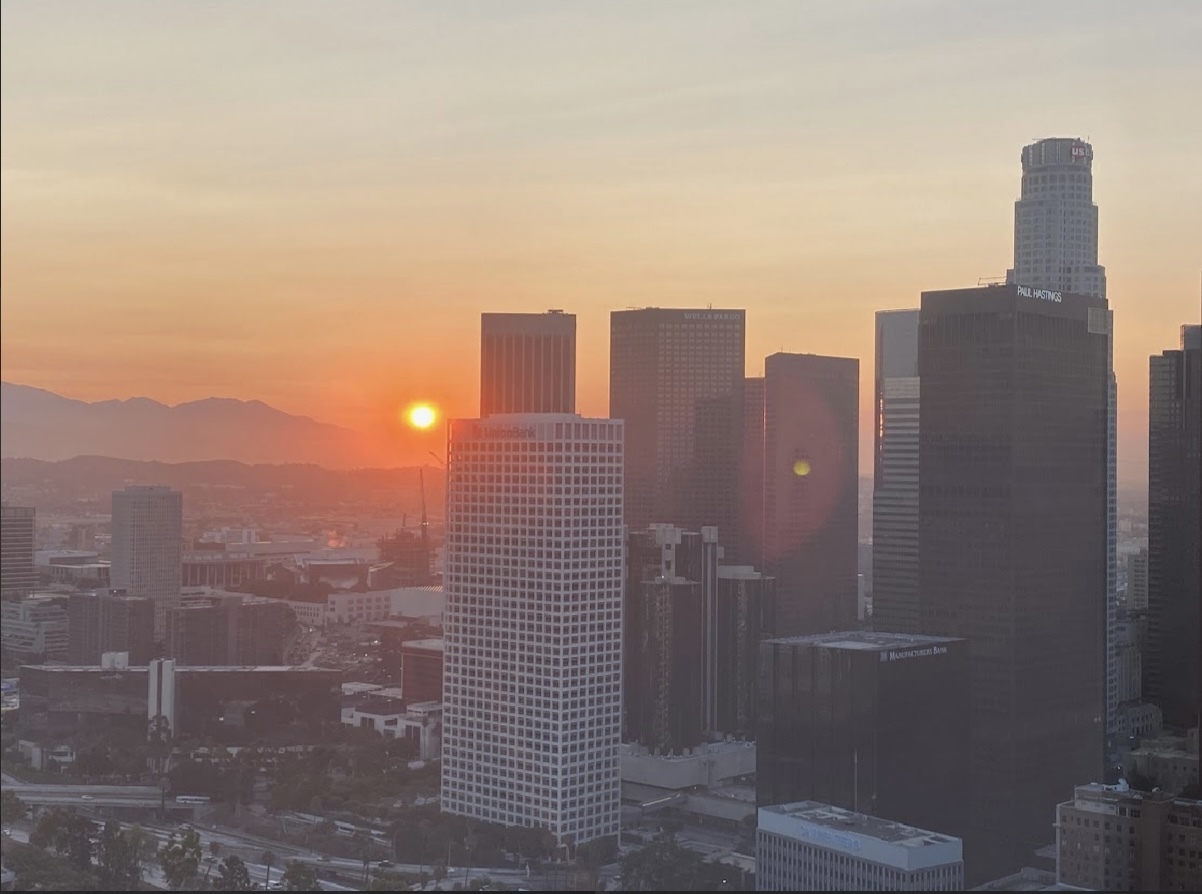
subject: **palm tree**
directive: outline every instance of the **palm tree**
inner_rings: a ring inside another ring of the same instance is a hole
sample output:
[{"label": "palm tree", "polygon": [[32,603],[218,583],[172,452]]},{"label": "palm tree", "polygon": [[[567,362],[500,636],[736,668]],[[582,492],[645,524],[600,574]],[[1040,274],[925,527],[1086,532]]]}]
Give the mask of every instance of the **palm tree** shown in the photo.
[{"label": "palm tree", "polygon": [[270,850],[265,850],[261,856],[261,861],[266,867],[266,872],[264,886],[265,890],[269,889],[270,883],[270,872],[277,858],[275,854]]}]

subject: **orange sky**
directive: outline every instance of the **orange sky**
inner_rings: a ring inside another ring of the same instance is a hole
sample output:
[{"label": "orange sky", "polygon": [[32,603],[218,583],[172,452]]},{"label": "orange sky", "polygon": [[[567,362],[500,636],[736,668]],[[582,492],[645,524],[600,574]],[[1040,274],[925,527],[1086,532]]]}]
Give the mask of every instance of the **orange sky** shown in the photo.
[{"label": "orange sky", "polygon": [[[475,412],[479,312],[565,309],[578,314],[580,410],[607,412],[608,311],[634,305],[747,307],[749,374],[774,350],[860,356],[864,414],[870,410],[873,310],[916,305],[921,289],[968,286],[1009,266],[1021,145],[1044,135],[1088,136],[1095,146],[1095,198],[1101,209],[1101,254],[1115,311],[1123,480],[1139,480],[1146,460],[1147,355],[1176,345],[1179,325],[1198,320],[1202,233],[1199,2],[1028,2],[676,3],[74,3],[9,1],[2,6],[2,377],[88,400],[145,395],[170,403],[213,395],[261,399],[288,411],[385,434],[396,406],[427,397],[459,416]],[[870,425],[863,424],[862,466],[867,466]]]}]

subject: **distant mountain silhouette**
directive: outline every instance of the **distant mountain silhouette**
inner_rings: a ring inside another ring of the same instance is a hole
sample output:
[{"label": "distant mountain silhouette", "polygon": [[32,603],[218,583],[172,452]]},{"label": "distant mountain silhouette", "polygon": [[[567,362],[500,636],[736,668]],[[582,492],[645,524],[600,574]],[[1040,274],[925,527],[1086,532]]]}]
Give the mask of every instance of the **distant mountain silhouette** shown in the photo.
[{"label": "distant mountain silhouette", "polygon": [[91,403],[67,398],[40,388],[6,382],[0,383],[0,455],[55,461],[81,456],[102,456],[144,461],[183,462],[224,459],[250,463],[311,463],[334,469],[358,468],[375,465],[393,465],[396,461],[382,463],[363,435],[352,430],[285,413],[262,402],[212,398],[169,406],[144,397]]}]

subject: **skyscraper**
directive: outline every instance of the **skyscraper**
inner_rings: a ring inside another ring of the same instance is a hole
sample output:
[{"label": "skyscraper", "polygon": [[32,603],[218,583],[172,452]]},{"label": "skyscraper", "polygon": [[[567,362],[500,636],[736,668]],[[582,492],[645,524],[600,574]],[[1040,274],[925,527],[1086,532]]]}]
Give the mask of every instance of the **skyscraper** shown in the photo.
[{"label": "skyscraper", "polygon": [[111,586],[126,591],[128,595],[156,600],[155,635],[161,643],[166,635],[166,611],[178,602],[181,593],[183,524],[182,494],[160,485],[134,485],[112,493]]},{"label": "skyscraper", "polygon": [[35,510],[31,507],[20,507],[3,504],[0,508],[0,594],[6,599],[18,599],[28,594],[37,586],[38,578],[34,565],[35,525]]},{"label": "skyscraper", "polygon": [[873,620],[874,629],[903,633],[916,633],[920,630],[918,572],[918,445],[920,389],[918,373],[918,338],[919,310],[880,311],[876,315],[874,463],[872,572]]},{"label": "skyscraper", "polygon": [[744,418],[745,314],[743,310],[692,310],[645,308],[611,313],[610,376],[610,416],[626,422],[626,521],[631,530],[642,530],[657,522],[677,524],[691,530],[717,525],[732,553],[737,553],[737,481]]},{"label": "skyscraper", "polygon": [[1200,603],[1199,560],[1200,542],[1199,493],[1200,443],[1202,436],[1202,326],[1182,326],[1180,348],[1150,357],[1149,450],[1149,530],[1147,572],[1147,653],[1143,659],[1144,697],[1160,707],[1166,725],[1185,729],[1199,723],[1199,619]]},{"label": "skyscraper", "polygon": [[445,811],[503,824],[546,827],[562,844],[618,834],[620,804],[621,656],[623,573],[623,422],[564,414],[526,414],[451,421],[449,430],[444,588],[445,682],[441,805]]},{"label": "skyscraper", "polygon": [[[1105,268],[1098,264],[1098,210],[1092,195],[1093,146],[1077,138],[1047,138],[1024,147],[1021,154],[1023,172],[1020,197],[1015,204],[1014,262],[1007,275],[1007,284],[1107,298]],[[1108,444],[1107,485],[1108,519],[1106,568],[1107,577],[1101,598],[1105,601],[1107,630],[1105,736],[1112,748],[1117,731],[1118,681],[1117,426],[1117,383],[1113,366],[1113,325],[1110,326],[1108,348]]]},{"label": "skyscraper", "polygon": [[755,552],[760,569],[777,579],[775,633],[780,636],[820,633],[854,625],[857,614],[858,522],[858,360],[814,355],[777,353],[766,358],[763,462],[764,523],[762,540]]},{"label": "skyscraper", "polygon": [[111,652],[126,652],[130,665],[143,666],[156,656],[154,631],[155,605],[153,600],[130,596],[120,591],[99,590],[91,592],[70,594],[68,607],[69,619],[69,660],[75,665],[99,665],[103,654]]},{"label": "skyscraper", "polygon": [[972,720],[971,781],[977,842],[986,845],[977,866],[996,877],[1049,840],[1048,818],[1064,793],[1080,781],[1100,778],[1103,767],[1103,717],[1105,702],[1107,545],[1108,385],[1109,314],[1103,298],[1011,285],[923,293],[919,329],[920,418],[919,443],[919,582],[923,634],[967,637]]},{"label": "skyscraper", "polygon": [[481,417],[504,413],[575,413],[576,357],[576,316],[556,310],[542,314],[516,313],[483,313],[481,320]]},{"label": "skyscraper", "polygon": [[717,570],[717,593],[715,603],[715,617],[710,626],[713,631],[713,659],[707,673],[707,721],[709,728],[719,736],[732,736],[741,740],[754,740],[758,710],[759,642],[774,636],[776,580],[746,565],[720,565]]}]

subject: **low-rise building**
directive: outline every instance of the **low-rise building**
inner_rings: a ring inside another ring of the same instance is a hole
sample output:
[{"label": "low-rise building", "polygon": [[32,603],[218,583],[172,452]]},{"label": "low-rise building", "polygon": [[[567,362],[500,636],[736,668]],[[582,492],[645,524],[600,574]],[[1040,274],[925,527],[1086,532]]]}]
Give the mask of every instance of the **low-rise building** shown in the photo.
[{"label": "low-rise building", "polygon": [[1122,782],[1114,787],[1095,783],[1076,787],[1073,799],[1057,806],[1057,881],[1066,884],[1107,891],[1202,891],[1202,801],[1175,797],[1168,792],[1139,793]]},{"label": "low-rise building", "polygon": [[964,889],[963,847],[960,839],[812,801],[759,808],[758,813],[756,890],[765,891],[915,891],[959,891]]},{"label": "low-rise building", "polygon": [[407,739],[413,742],[418,758],[422,760],[435,760],[441,757],[441,728],[442,706],[440,702],[428,702],[408,703],[402,699],[373,695],[342,708],[342,725],[373,730],[383,735],[398,739]]},{"label": "low-rise building", "polygon": [[7,600],[0,604],[0,641],[6,653],[19,661],[54,661],[66,659],[69,646],[69,618],[61,597],[35,594],[15,600]]}]

